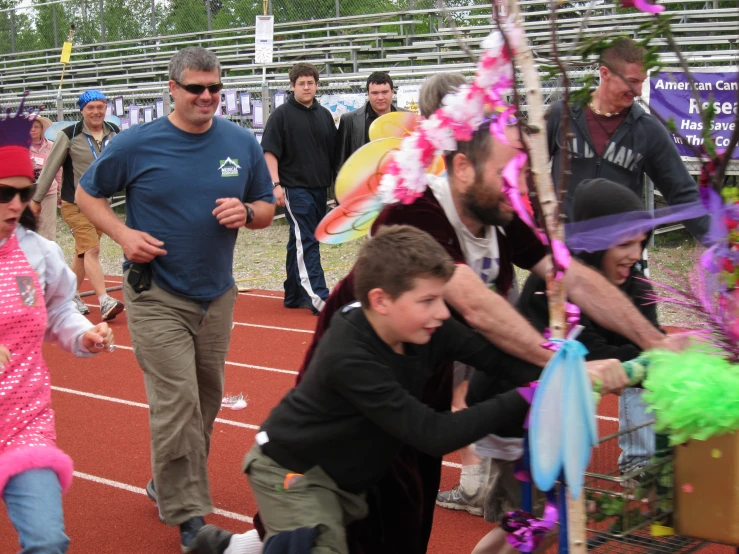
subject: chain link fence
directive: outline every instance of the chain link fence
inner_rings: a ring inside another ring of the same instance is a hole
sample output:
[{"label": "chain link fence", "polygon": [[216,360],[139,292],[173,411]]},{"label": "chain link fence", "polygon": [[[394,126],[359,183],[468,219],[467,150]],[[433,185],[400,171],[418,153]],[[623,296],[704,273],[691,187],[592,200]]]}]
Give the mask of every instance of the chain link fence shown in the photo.
[{"label": "chain link fence", "polygon": [[[209,31],[250,26],[254,25],[256,15],[274,14],[276,23],[282,23],[429,8],[434,8],[437,0],[266,0],[262,2],[250,0],[30,0],[0,0],[0,54],[59,48],[67,37],[71,25],[75,26],[74,44],[86,44],[130,40],[146,37]],[[454,0],[461,5],[486,4],[485,0]]]}]

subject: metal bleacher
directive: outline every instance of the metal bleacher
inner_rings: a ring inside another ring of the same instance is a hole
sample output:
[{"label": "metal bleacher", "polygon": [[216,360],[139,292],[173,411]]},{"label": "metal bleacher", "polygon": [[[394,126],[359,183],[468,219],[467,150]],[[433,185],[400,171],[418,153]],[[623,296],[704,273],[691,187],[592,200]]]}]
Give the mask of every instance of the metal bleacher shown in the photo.
[{"label": "metal bleacher", "polygon": [[[439,71],[473,72],[474,64],[461,45],[477,56],[481,39],[495,27],[490,18],[492,6],[487,4],[444,9],[424,9],[275,24],[274,62],[264,67],[270,87],[286,88],[288,69],[297,61],[308,61],[316,65],[321,73],[322,87],[358,90],[369,72],[387,69],[397,81],[416,81]],[[151,37],[122,41],[75,45],[71,61],[64,74],[64,90],[73,94],[82,89],[96,87],[112,94],[125,94],[166,89],[168,61],[176,50],[193,44],[207,47],[218,55],[222,65],[224,84],[245,88],[262,86],[263,66],[254,64],[255,26],[194,33]],[[690,66],[736,66],[739,56],[739,7],[733,2],[710,0],[704,4],[679,0],[659,0],[667,5],[674,38]],[[578,42],[613,31],[637,38],[644,36],[641,27],[652,16],[633,10],[619,10],[612,4],[562,4],[557,13],[555,37],[564,60],[578,61],[583,70],[593,70],[577,53]],[[5,104],[24,90],[30,90],[32,97],[53,98],[62,75],[58,49],[0,54],[0,103]],[[552,54],[552,23],[549,18],[549,0],[527,0],[521,3],[526,31],[537,61],[547,63]],[[658,37],[653,42],[664,65],[677,65],[678,60],[668,47],[666,37]]]}]

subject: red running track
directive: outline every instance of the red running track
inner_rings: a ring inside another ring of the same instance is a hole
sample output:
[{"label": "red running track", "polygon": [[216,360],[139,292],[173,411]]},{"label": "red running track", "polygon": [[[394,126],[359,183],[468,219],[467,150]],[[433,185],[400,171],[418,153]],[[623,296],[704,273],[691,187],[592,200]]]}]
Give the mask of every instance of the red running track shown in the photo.
[{"label": "red running track", "polygon": [[[156,509],[146,496],[144,488],[150,477],[148,416],[143,379],[133,354],[124,312],[110,323],[116,337],[117,351],[87,359],[74,358],[54,344],[45,345],[44,354],[52,376],[52,399],[57,418],[58,445],[73,458],[76,472],[72,487],[64,499],[65,522],[71,541],[70,553],[118,554],[122,553],[157,554],[180,552],[177,528],[168,528],[158,520]],[[258,426],[291,386],[311,338],[316,319],[306,310],[288,310],[282,306],[281,293],[254,291],[239,295],[234,316],[235,322],[226,370],[226,393],[242,393],[248,397],[248,407],[240,411],[223,410],[215,426],[209,465],[212,498],[217,511],[206,518],[208,522],[239,532],[252,528],[251,522],[256,506],[240,467],[243,456],[252,444]],[[481,519],[461,512],[437,509],[429,554],[468,554],[477,542],[492,527]],[[18,551],[17,536],[7,518],[0,519],[0,552]],[[456,484],[459,477],[459,455],[448,456],[443,469],[442,488],[446,489]],[[94,324],[101,320],[95,297],[86,297],[92,313],[88,317]],[[602,420],[601,432],[612,432],[616,426],[615,422]],[[611,400],[602,406],[608,416],[615,416],[615,404]],[[713,547],[705,553],[733,552],[723,547]],[[108,286],[120,283],[120,278],[111,277]]]}]

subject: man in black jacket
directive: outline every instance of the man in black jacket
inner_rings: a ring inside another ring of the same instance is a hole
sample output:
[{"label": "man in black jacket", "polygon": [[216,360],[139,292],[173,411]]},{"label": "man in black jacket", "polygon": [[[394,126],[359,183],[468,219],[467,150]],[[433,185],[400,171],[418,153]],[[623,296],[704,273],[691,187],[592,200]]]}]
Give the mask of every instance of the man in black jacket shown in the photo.
[{"label": "man in black jacket", "polygon": [[[552,161],[552,175],[556,187],[566,186],[565,213],[572,218],[572,204],[576,188],[585,179],[604,178],[626,186],[642,198],[644,194],[644,173],[650,178],[669,204],[674,205],[697,201],[699,197],[697,185],[686,169],[669,133],[656,117],[645,112],[633,99],[639,95],[647,75],[643,68],[645,50],[630,39],[623,38],[618,40],[601,54],[599,73],[600,83],[593,93],[587,106],[566,106],[561,101],[551,107],[547,119],[548,142]],[[562,118],[564,108],[569,110],[569,133],[573,134],[568,146],[571,175],[567,183],[560,183],[563,145]],[[699,239],[708,231],[709,221],[708,216],[683,222],[694,237]]]},{"label": "man in black jacket", "polygon": [[261,144],[274,186],[274,193],[278,206],[284,207],[290,228],[287,250],[284,306],[291,308],[307,308],[317,315],[323,307],[328,294],[320,258],[319,244],[314,235],[317,226],[326,214],[327,189],[332,185],[335,177],[334,166],[334,148],[336,129],[331,113],[315,100],[319,79],[318,71],[312,64],[300,62],[288,71],[293,95],[272,113],[267,122]]},{"label": "man in black jacket", "polygon": [[367,79],[366,88],[368,97],[368,101],[365,106],[341,116],[336,143],[336,155],[335,160],[337,173],[349,157],[362,146],[369,142],[369,129],[371,125],[378,117],[394,111],[409,111],[398,107],[392,104],[394,93],[393,82],[390,76],[385,72],[373,72]]}]

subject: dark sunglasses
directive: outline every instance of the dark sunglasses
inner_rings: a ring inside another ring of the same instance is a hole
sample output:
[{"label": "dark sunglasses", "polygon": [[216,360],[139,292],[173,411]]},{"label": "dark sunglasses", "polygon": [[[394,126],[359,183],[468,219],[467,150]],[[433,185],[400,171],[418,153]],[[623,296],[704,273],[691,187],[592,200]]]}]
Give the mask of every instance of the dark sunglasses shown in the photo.
[{"label": "dark sunglasses", "polygon": [[224,85],[220,82],[209,85],[193,84],[183,84],[176,81],[175,82],[178,86],[186,91],[191,94],[200,95],[207,89],[210,94],[214,94],[219,93],[222,89]]},{"label": "dark sunglasses", "polygon": [[4,204],[9,203],[18,195],[22,203],[27,203],[32,199],[36,189],[35,185],[23,188],[18,188],[5,185],[0,185],[0,204]]}]

